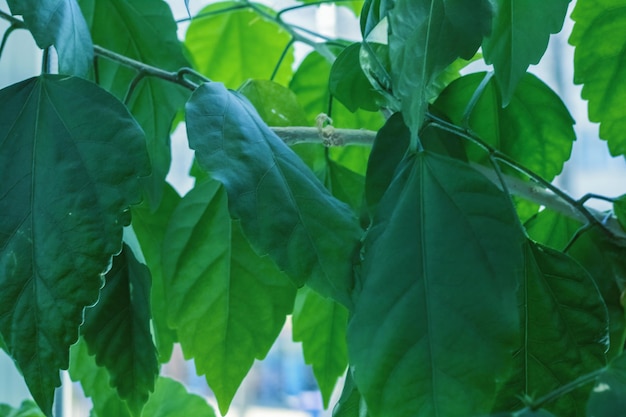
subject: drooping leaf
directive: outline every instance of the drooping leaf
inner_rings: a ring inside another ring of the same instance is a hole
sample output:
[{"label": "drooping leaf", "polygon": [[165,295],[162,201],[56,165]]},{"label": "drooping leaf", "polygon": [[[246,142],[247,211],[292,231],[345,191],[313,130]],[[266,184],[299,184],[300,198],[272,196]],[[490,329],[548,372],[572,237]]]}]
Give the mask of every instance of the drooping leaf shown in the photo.
[{"label": "drooping leaf", "polygon": [[369,417],[367,411],[367,407],[354,382],[351,373],[347,373],[343,390],[341,396],[333,409],[332,417]]},{"label": "drooping leaf", "polygon": [[611,362],[598,378],[588,400],[586,411],[586,416],[597,417],[621,417],[626,409],[626,355],[622,354]]},{"label": "drooping leaf", "polygon": [[160,377],[157,381],[155,391],[146,405],[141,417],[215,417],[215,412],[205,399],[198,395],[189,393],[183,384],[172,379],[164,377]]},{"label": "drooping leaf", "polygon": [[81,328],[81,332],[89,348],[90,353],[94,354],[98,365],[106,367],[111,377],[111,385],[116,388],[121,398],[125,399],[134,415],[139,416],[143,407],[153,389],[158,372],[157,353],[152,341],[150,326],[150,295],[151,277],[148,268],[136,260],[131,249],[125,244],[122,252],[114,258],[112,267],[105,277],[105,286],[101,291],[98,303],[85,311],[85,321]]},{"label": "drooping leaf", "polygon": [[574,61],[574,83],[583,85],[581,96],[588,101],[588,112],[589,120],[600,124],[600,138],[607,140],[611,155],[626,155],[626,139],[623,134],[626,127],[626,120],[623,116],[622,104],[626,101],[626,38],[615,36],[626,23],[626,10],[620,0],[583,0],[577,2],[571,17],[575,22],[569,41],[575,48]]},{"label": "drooping leaf", "polygon": [[337,380],[343,375],[347,367],[348,362],[346,338],[346,330],[348,318],[348,313],[347,309],[331,299],[325,298],[321,296],[307,287],[303,287],[299,290],[293,313],[293,340],[302,343],[305,362],[311,365],[323,398],[325,408],[327,408]]},{"label": "drooping leaf", "polygon": [[69,346],[76,341],[84,307],[96,302],[102,282],[101,276],[108,268],[111,257],[121,249],[122,225],[129,223],[128,206],[140,200],[138,176],[147,174],[149,168],[143,134],[126,109],[112,96],[88,81],[59,75],[45,75],[24,81],[0,91],[1,114],[0,132],[0,211],[3,215],[0,227],[0,328],[9,352],[20,368],[34,398],[48,416],[51,412],[54,388],[60,384],[58,370],[68,367]]},{"label": "drooping leaf", "polygon": [[393,88],[395,95],[401,100],[406,122],[412,133],[416,135],[422,125],[428,102],[436,96],[432,88],[439,74],[458,58],[470,59],[476,52],[484,36],[490,31],[492,13],[490,0],[479,0],[471,2],[460,0],[434,1],[430,0],[396,0],[392,9],[388,12],[389,24],[389,54],[391,61]]},{"label": "drooping leaf", "polygon": [[268,125],[273,127],[278,126],[307,126],[306,116],[303,109],[300,106],[294,93],[286,87],[272,81],[266,80],[248,80],[238,91],[248,99],[254,106],[262,120]]},{"label": "drooping leaf", "polygon": [[20,404],[19,408],[13,408],[6,404],[0,404],[0,417],[44,417],[44,415],[39,408],[36,403],[31,400],[25,400]]},{"label": "drooping leaf", "polygon": [[495,8],[498,12],[494,15],[491,33],[484,40],[482,46],[486,63],[493,63],[496,78],[499,84],[502,97],[502,104],[506,106],[511,100],[518,84],[524,76],[529,65],[538,63],[546,50],[550,34],[558,33],[561,29],[571,0],[554,0],[550,1],[536,0],[531,1],[495,0]]},{"label": "drooping leaf", "polygon": [[196,152],[199,163],[216,179],[222,182],[228,192],[230,214],[240,220],[245,234],[259,253],[269,254],[297,285],[307,283],[314,289],[347,305],[351,304],[350,291],[352,284],[352,263],[361,233],[358,221],[346,205],[333,198],[302,161],[274,134],[262,122],[250,104],[236,93],[231,93],[218,83],[209,83],[198,88],[187,105],[187,128],[190,145]]},{"label": "drooping leaf", "polygon": [[38,46],[43,49],[53,45],[57,51],[59,69],[60,73],[85,77],[91,68],[93,57],[93,43],[87,25],[76,0],[7,0],[13,14],[22,15],[25,23],[32,34]]},{"label": "drooping leaf", "polygon": [[[497,86],[492,78],[485,87],[469,115],[469,126],[481,139],[549,181],[561,172],[564,164],[570,157],[573,142],[576,138],[573,128],[574,121],[560,98],[546,85],[533,75],[527,73],[522,79],[508,106],[503,108]],[[468,105],[485,77],[485,73],[474,73],[456,80],[443,91],[435,103],[435,107],[456,124],[463,125]],[[486,162],[487,154],[481,149],[468,147],[468,155],[471,160],[478,162]]]},{"label": "drooping leaf", "polygon": [[[514,356],[516,362],[514,370],[499,395],[496,410],[509,410],[524,408],[520,398],[545,395],[585,374],[602,367],[605,363],[604,353],[608,346],[608,316],[602,297],[592,277],[573,259],[560,252],[528,242],[525,248],[525,259],[524,278],[520,287],[518,304],[521,310],[521,326],[523,338]],[[584,416],[587,391],[579,390],[562,395],[553,403],[545,407],[557,415],[572,416]]]},{"label": "drooping leaf", "polygon": [[464,416],[490,412],[495,398],[496,380],[507,376],[512,364],[511,354],[519,342],[519,319],[516,303],[516,291],[522,267],[522,235],[507,197],[488,180],[465,163],[429,152],[406,157],[379,204],[376,216],[364,242],[361,291],[356,300],[354,314],[348,326],[348,348],[355,382],[373,416],[415,417]]},{"label": "drooping leaf", "polygon": [[165,188],[160,206],[153,212],[145,202],[141,206],[132,207],[132,226],[141,244],[141,247],[151,273],[152,279],[150,302],[155,340],[160,362],[165,363],[169,361],[173,350],[173,345],[178,339],[175,331],[167,325],[167,311],[168,299],[164,288],[162,268],[162,248],[166,227],[175,208],[179,203],[181,198],[169,184],[165,183]]},{"label": "drooping leaf", "polygon": [[211,180],[199,184],[186,195],[173,213],[164,238],[163,255],[163,271],[168,299],[169,324],[176,329],[185,357],[194,359],[197,372],[206,375],[207,381],[218,399],[221,412],[225,414],[237,389],[256,358],[260,359],[265,356],[282,328],[286,315],[292,311],[295,294],[295,288],[288,278],[278,270],[271,259],[256,255],[243,235],[238,222],[231,222],[228,212],[225,190],[218,182]]},{"label": "drooping leaf", "polygon": [[[189,65],[182,52],[182,46],[177,36],[177,27],[168,4],[162,0],[79,0],[84,13],[87,17],[94,43],[100,46],[135,60],[169,71],[176,71]],[[164,180],[168,172],[171,160],[170,141],[170,128],[177,112],[181,110],[189,96],[189,91],[173,83],[154,77],[145,77],[139,80],[129,97],[125,98],[134,79],[138,75],[136,71],[104,58],[99,58],[97,71],[100,85],[110,91],[120,99],[124,99],[128,108],[142,127],[145,133],[152,165],[151,175],[144,180],[151,206],[156,209],[162,196]]]},{"label": "drooping leaf", "polygon": [[[230,88],[237,88],[248,79],[270,79],[286,86],[292,76],[293,50],[290,44],[291,36],[275,22],[267,19],[250,9],[242,9],[239,2],[228,1],[210,5],[200,11],[187,30],[185,38],[185,46],[191,55],[196,69],[212,80],[221,82]],[[233,7],[240,9],[224,13],[216,13],[220,10],[228,9]],[[290,48],[283,58],[282,55],[286,48]]]}]

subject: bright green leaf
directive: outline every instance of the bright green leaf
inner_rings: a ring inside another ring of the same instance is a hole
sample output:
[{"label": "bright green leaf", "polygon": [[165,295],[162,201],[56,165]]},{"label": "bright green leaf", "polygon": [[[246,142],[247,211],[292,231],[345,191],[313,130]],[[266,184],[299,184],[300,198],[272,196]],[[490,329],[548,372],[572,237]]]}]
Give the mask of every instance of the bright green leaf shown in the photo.
[{"label": "bright green leaf", "polygon": [[58,54],[59,71],[64,74],[80,76],[86,76],[92,65],[93,55],[93,43],[87,25],[76,0],[7,0],[13,14],[22,15],[26,25],[31,32],[38,46],[44,49],[54,44]]},{"label": "bright green leaf", "polygon": [[[519,292],[519,303],[522,315],[521,324],[523,339],[514,355],[516,361],[514,371],[500,392],[496,409],[507,410],[524,407],[519,398],[545,395],[585,374],[602,367],[605,363],[604,353],[608,346],[608,316],[602,297],[592,277],[573,259],[560,252],[528,242],[525,248],[525,260],[524,277]],[[562,395],[552,404],[545,407],[558,415],[584,416],[587,392],[579,390]]]},{"label": "bright green leaf", "polygon": [[552,0],[548,1],[540,0],[525,1],[505,0],[495,0],[495,7],[497,12],[494,16],[491,33],[482,43],[486,63],[493,63],[496,78],[500,86],[503,105],[508,105],[512,98],[518,84],[524,76],[529,65],[538,63],[546,50],[550,34],[558,33],[561,29],[571,0]]},{"label": "bright green leaf", "polygon": [[581,96],[589,102],[588,113],[590,121],[600,123],[600,137],[608,141],[609,149],[612,155],[626,155],[626,139],[623,134],[626,129],[626,118],[624,118],[623,105],[626,101],[626,38],[616,35],[621,33],[626,22],[626,8],[621,0],[578,0],[571,16],[575,23],[569,42],[575,46],[574,63],[574,83],[583,85]]},{"label": "bright green leaf", "polygon": [[[546,85],[533,75],[525,74],[508,107],[503,108],[499,93],[493,78],[485,86],[469,115],[469,126],[481,139],[539,175],[549,181],[561,172],[564,164],[570,156],[573,143],[576,138],[573,128],[574,121],[560,98]],[[484,80],[486,73],[474,73],[456,80],[443,91],[435,103],[435,107],[442,112],[454,123],[462,126],[466,118],[467,108],[478,88]],[[483,149],[468,148],[468,157],[474,161],[487,163],[488,155]]]},{"label": "bright green leaf", "polygon": [[598,378],[588,400],[587,407],[587,416],[594,417],[622,417],[626,408],[626,355],[622,354],[611,362],[606,369]]},{"label": "bright green leaf", "polygon": [[430,0],[396,0],[392,9],[388,12],[389,22],[389,54],[391,61],[393,89],[396,96],[401,100],[406,122],[413,135],[417,135],[422,125],[428,102],[436,96],[436,92],[433,88],[434,84],[441,72],[458,58],[471,59],[481,44],[483,35],[487,34],[491,25],[491,4],[489,0],[479,0],[471,2],[460,0],[434,1]]},{"label": "bright green leaf", "polygon": [[495,399],[496,381],[507,375],[513,363],[510,353],[519,343],[519,315],[516,304],[516,291],[523,265],[522,252],[523,237],[507,197],[492,183],[466,164],[453,159],[426,152],[405,158],[383,198],[364,243],[362,271],[362,290],[355,302],[355,311],[348,328],[348,345],[355,382],[372,415],[379,417],[456,417],[490,412]]},{"label": "bright green leaf", "polygon": [[[182,46],[177,36],[177,27],[168,4],[161,0],[79,0],[88,21],[94,42],[100,46],[146,64],[170,71],[176,71],[189,65],[182,52]],[[154,77],[143,77],[136,85],[129,98],[125,98],[134,79],[138,75],[136,71],[101,57],[98,61],[98,76],[99,84],[121,99],[125,100],[128,107],[145,132],[148,148],[152,164],[152,174],[143,181],[152,207],[156,209],[162,196],[163,182],[169,170],[171,158],[170,143],[170,127],[178,111],[182,109],[190,93],[185,89],[173,83]]]},{"label": "bright green leaf", "polygon": [[327,408],[335,386],[339,377],[343,375],[347,367],[348,362],[346,338],[346,330],[348,318],[348,313],[347,309],[331,299],[325,298],[321,296],[307,287],[303,287],[298,293],[293,313],[293,341],[302,342],[305,362],[311,365],[322,395],[325,408]]},{"label": "bright green leaf", "polygon": [[216,179],[223,183],[229,195],[229,208],[232,216],[241,221],[244,232],[259,253],[269,254],[297,285],[307,283],[314,289],[347,305],[351,303],[350,291],[352,287],[352,264],[362,232],[355,217],[347,206],[331,196],[304,163],[263,123],[250,104],[240,96],[225,89],[220,83],[209,83],[198,88],[187,105],[187,128],[190,145],[196,152],[199,163]]},{"label": "bright green leaf", "polygon": [[44,417],[44,415],[39,408],[36,403],[30,400],[26,400],[21,403],[20,408],[13,408],[8,405],[4,404],[0,404],[0,417]]},{"label": "bright green leaf", "polygon": [[129,223],[128,206],[140,200],[138,177],[148,172],[149,168],[142,131],[121,103],[96,85],[82,79],[55,75],[47,75],[27,80],[0,91],[1,114],[0,133],[0,211],[3,215],[0,227],[0,328],[10,353],[20,368],[34,398],[48,416],[51,412],[54,388],[60,385],[58,370],[68,367],[69,346],[76,341],[84,307],[94,303],[112,255],[120,251],[123,225]]},{"label": "bright green leaf", "polygon": [[168,298],[165,292],[162,270],[162,248],[166,227],[173,212],[181,199],[174,189],[168,184],[164,183],[165,188],[160,205],[154,213],[145,202],[141,206],[132,207],[132,226],[138,238],[152,276],[152,284],[150,301],[154,334],[160,362],[165,363],[169,361],[173,350],[173,345],[178,339],[175,331],[167,325],[167,312]]},{"label": "bright green leaf", "polygon": [[[222,2],[208,6],[199,12],[197,17],[191,23],[186,33],[185,45],[192,57],[196,69],[211,79],[223,83],[230,88],[237,88],[248,79],[271,79],[286,86],[292,76],[293,52],[291,45],[291,35],[274,22],[263,17],[251,9],[241,9],[220,13],[215,12],[242,5],[238,2]],[[281,55],[289,48],[285,56]]]},{"label": "bright green leaf", "polygon": [[295,296],[295,287],[276,267],[271,259],[257,256],[243,235],[238,222],[231,222],[228,212],[226,192],[218,182],[210,180],[199,184],[185,196],[172,215],[164,240],[163,253],[163,270],[168,298],[169,324],[177,330],[181,346],[186,357],[194,359],[197,372],[206,375],[207,381],[218,399],[221,412],[225,414],[237,389],[256,358],[261,359],[266,355],[292,309]]},{"label": "bright green leaf", "polygon": [[122,252],[114,258],[112,267],[105,277],[105,286],[101,291],[98,303],[85,311],[85,321],[81,328],[81,332],[89,347],[90,353],[95,354],[97,365],[107,367],[111,377],[111,385],[117,388],[120,396],[127,401],[134,415],[138,417],[153,388],[158,372],[158,367],[156,350],[153,344],[150,326],[150,295],[151,277],[148,268],[136,260],[130,248],[125,244]]},{"label": "bright green leaf", "polygon": [[270,126],[307,126],[306,116],[303,109],[300,106],[294,93],[286,87],[272,81],[266,80],[248,80],[238,91],[248,99],[254,106],[262,120]]},{"label": "bright green leaf", "polygon": [[183,384],[174,380],[169,378],[162,377],[157,380],[155,391],[146,405],[141,417],[215,417],[215,412],[205,399],[200,396],[189,393]]},{"label": "bright green leaf", "polygon": [[361,43],[354,43],[343,50],[332,65],[329,80],[329,88],[332,95],[338,100],[345,105],[347,109],[353,112],[360,108],[370,111],[377,111],[383,99],[374,89],[371,85],[360,66],[360,57]]}]

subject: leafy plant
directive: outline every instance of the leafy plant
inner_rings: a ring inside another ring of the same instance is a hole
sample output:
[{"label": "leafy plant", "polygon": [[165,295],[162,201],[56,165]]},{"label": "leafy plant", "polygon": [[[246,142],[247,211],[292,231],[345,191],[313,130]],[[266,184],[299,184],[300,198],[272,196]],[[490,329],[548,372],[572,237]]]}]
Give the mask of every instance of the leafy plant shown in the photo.
[{"label": "leafy plant", "polygon": [[[312,365],[326,406],[339,378],[346,373],[343,392],[333,411],[334,417],[620,416],[626,400],[624,298],[626,270],[625,199],[590,194],[577,201],[551,183],[568,161],[575,138],[573,120],[559,96],[526,69],[544,56],[549,36],[561,29],[570,1],[454,0],[386,0],[305,2],[280,10],[243,0],[215,3],[176,23],[163,0],[12,0],[0,17],[8,23],[3,45],[15,30],[28,30],[44,54],[42,74],[0,90],[0,346],[15,360],[35,400],[16,409],[0,405],[1,415],[52,415],[54,389],[60,385],[59,370],[66,368],[93,401],[92,416],[213,416],[214,410],[175,382],[158,375],[177,342],[215,393],[223,415],[254,360],[264,358],[290,313],[306,362]],[[623,131],[625,91],[624,40],[613,35],[626,28],[626,2],[619,0],[578,0],[572,13],[575,78],[612,155],[625,155]],[[325,37],[288,22],[290,12],[322,3],[348,6],[360,16],[363,41],[355,43]],[[195,150],[194,188],[182,197],[164,181],[171,162],[170,132],[184,118],[190,147]],[[585,205],[593,197],[615,202],[615,211],[600,213]],[[476,59],[493,65],[493,71],[461,74],[460,70]],[[295,66],[294,44],[306,43],[313,51]],[[184,42],[177,40],[177,24],[191,20]]]}]

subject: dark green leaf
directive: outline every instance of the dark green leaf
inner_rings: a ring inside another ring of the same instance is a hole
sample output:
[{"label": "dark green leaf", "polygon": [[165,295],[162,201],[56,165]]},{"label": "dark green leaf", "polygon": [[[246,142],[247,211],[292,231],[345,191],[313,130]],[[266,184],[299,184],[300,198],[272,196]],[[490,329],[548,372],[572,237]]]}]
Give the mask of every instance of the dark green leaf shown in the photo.
[{"label": "dark green leaf", "polygon": [[[196,69],[211,79],[223,83],[230,88],[236,88],[249,78],[258,79],[271,79],[286,86],[292,76],[293,52],[291,45],[291,36],[275,22],[266,19],[251,9],[240,9],[224,13],[211,13],[240,5],[241,3],[228,1],[209,5],[198,13],[199,17],[193,20],[186,33],[185,44],[192,57]],[[282,57],[285,48],[289,48],[286,55]]]},{"label": "dark green leaf", "polygon": [[324,180],[324,184],[333,196],[346,203],[351,207],[357,216],[361,213],[364,202],[364,192],[365,178],[331,159],[328,159]]},{"label": "dark green leaf", "polygon": [[163,271],[168,297],[169,324],[176,329],[184,353],[187,358],[194,358],[197,372],[206,375],[209,385],[217,397],[221,412],[225,414],[237,389],[256,358],[261,359],[266,355],[292,309],[295,296],[295,288],[288,278],[278,270],[270,258],[257,256],[243,235],[238,222],[231,222],[228,212],[226,192],[220,184],[212,180],[199,184],[185,196],[172,215],[164,240],[163,253]]},{"label": "dark green leaf", "polygon": [[59,70],[61,73],[79,76],[86,76],[92,64],[93,54],[93,44],[87,25],[76,0],[7,0],[13,14],[22,15],[25,23],[32,34],[38,46],[43,49],[53,45],[57,49]]},{"label": "dark green leaf", "polygon": [[139,241],[152,277],[152,282],[150,302],[152,315],[153,329],[160,362],[164,363],[168,362],[171,356],[174,344],[178,339],[175,331],[167,325],[167,311],[168,299],[165,292],[162,269],[162,248],[166,227],[174,210],[181,198],[169,184],[165,183],[165,189],[160,206],[153,212],[145,202],[141,205],[132,208],[132,225]]},{"label": "dark green leaf", "polygon": [[367,407],[354,382],[350,371],[347,373],[343,390],[341,396],[333,409],[332,417],[368,417]]},{"label": "dark green leaf", "polygon": [[124,245],[122,252],[114,258],[112,267],[105,277],[105,286],[101,291],[98,303],[85,311],[85,321],[81,328],[81,332],[89,347],[90,353],[95,354],[97,365],[107,367],[111,377],[111,385],[116,388],[121,398],[125,399],[134,415],[139,416],[144,405],[153,389],[158,372],[157,356],[150,329],[150,304],[149,300],[151,281],[150,272],[147,267],[136,260],[130,247]]},{"label": "dark green leaf", "polygon": [[516,305],[516,291],[523,265],[522,250],[523,235],[519,229],[508,199],[495,185],[466,164],[453,159],[426,152],[410,156],[402,162],[387,192],[379,203],[378,210],[364,243],[361,292],[356,300],[354,314],[348,326],[348,345],[354,379],[372,415],[380,417],[464,416],[490,412],[495,399],[496,381],[507,375],[513,362],[510,354],[519,342],[519,315]]},{"label": "dark green leaf", "polygon": [[348,318],[348,311],[332,299],[324,298],[307,287],[303,287],[298,293],[293,313],[293,341],[302,342],[303,351],[306,363],[312,365],[322,396],[325,408],[327,408],[335,386],[339,377],[343,375],[347,367],[348,361],[346,339],[346,330]]},{"label": "dark green leaf", "polygon": [[[607,311],[599,291],[591,276],[573,259],[560,252],[528,242],[525,248],[525,259],[524,278],[521,284],[518,303],[520,307],[523,339],[515,353],[515,369],[500,393],[496,409],[509,410],[524,407],[519,398],[545,395],[585,374],[602,367],[605,363],[605,352],[608,347],[608,320]],[[578,390],[560,396],[555,402],[545,407],[558,415],[584,416],[587,392]]]},{"label": "dark green leaf", "polygon": [[374,89],[368,80],[360,66],[360,57],[361,43],[354,43],[341,52],[332,66],[329,81],[329,88],[332,95],[338,100],[345,105],[347,109],[353,112],[360,108],[370,111],[377,111],[383,99]]},{"label": "dark green leaf", "polygon": [[143,133],[126,109],[115,98],[88,81],[64,76],[46,75],[21,82],[0,91],[0,167],[0,212],[2,216],[0,228],[0,328],[11,355],[21,369],[34,398],[48,416],[51,411],[54,388],[60,384],[58,370],[68,367],[69,346],[76,341],[84,307],[95,303],[102,281],[101,274],[107,270],[111,257],[121,249],[122,226],[129,223],[128,206],[140,200],[138,177],[149,171]]},{"label": "dark green leaf", "polygon": [[462,0],[435,1],[429,0],[396,0],[392,9],[388,12],[389,22],[389,54],[391,61],[393,87],[395,95],[401,100],[406,122],[412,133],[416,135],[422,125],[428,102],[436,96],[436,92],[433,88],[435,81],[441,72],[458,58],[471,59],[482,42],[482,37],[489,32],[492,15],[490,0],[480,0],[469,2]]},{"label": "dark green leaf", "polygon": [[143,412],[142,417],[215,417],[215,412],[205,399],[198,395],[189,393],[183,384],[174,380],[169,378],[162,377],[157,380],[155,391],[146,405]]},{"label": "dark green leaf", "polygon": [[30,400],[26,400],[21,403],[20,408],[13,408],[5,404],[0,404],[0,417],[44,417],[44,415],[39,408],[36,403]]},{"label": "dark green leaf", "polygon": [[303,110],[299,104],[295,95],[292,91],[285,87],[272,81],[264,80],[248,80],[239,90],[254,106],[262,120],[270,126],[307,126],[306,116]]},{"label": "dark green leaf", "polygon": [[240,96],[230,92],[219,83],[209,83],[198,88],[187,105],[187,128],[190,145],[196,152],[199,163],[217,179],[223,183],[229,195],[229,208],[232,216],[241,220],[244,232],[259,253],[271,255],[281,269],[285,270],[292,280],[299,285],[307,283],[314,289],[347,305],[351,303],[350,291],[352,287],[352,262],[356,253],[361,230],[355,217],[346,205],[333,198],[307,167],[260,119],[250,104]]},{"label": "dark green leaf", "polygon": [[613,210],[620,224],[625,231],[626,229],[626,195],[623,195],[614,201]]},{"label": "dark green leaf", "polygon": [[388,0],[365,0],[362,10],[360,20],[361,32],[365,40],[370,33],[380,22],[383,19],[387,16],[388,11],[394,4]]},{"label": "dark green leaf", "polygon": [[622,134],[626,129],[626,118],[624,118],[623,105],[626,101],[626,38],[615,34],[620,33],[626,22],[626,11],[621,0],[602,0],[590,1],[577,1],[571,16],[575,23],[569,42],[575,46],[574,65],[574,83],[583,85],[581,96],[589,102],[588,109],[589,120],[600,124],[600,137],[608,141],[609,149],[612,155],[626,155],[626,137]]},{"label": "dark green leaf", "polygon": [[[177,37],[177,27],[168,4],[161,0],[79,0],[88,21],[94,42],[103,47],[146,64],[170,71],[176,71],[189,65],[182,53],[182,46]],[[144,182],[151,206],[156,209],[162,196],[163,182],[169,170],[171,158],[170,143],[170,128],[177,112],[182,108],[189,95],[189,91],[170,82],[154,77],[143,77],[137,84],[130,97],[125,99],[137,72],[119,64],[105,59],[98,59],[98,75],[99,83],[119,98],[125,100],[128,107],[145,132],[152,165],[152,173]]]},{"label": "dark green leaf", "polygon": [[[486,73],[474,73],[456,80],[443,91],[434,106],[456,124],[461,125],[468,120],[469,126],[481,139],[539,175],[549,181],[561,172],[564,164],[570,157],[573,142],[576,138],[573,128],[574,121],[560,98],[547,86],[532,74],[525,74],[508,107],[503,108],[498,89],[493,79],[485,86],[466,120],[468,105],[484,79]],[[481,149],[468,147],[468,155],[471,160],[487,163],[487,154]]]},{"label": "dark green leaf", "polygon": [[588,400],[587,409],[587,416],[594,417],[622,417],[626,408],[626,355],[623,354],[613,360],[602,374],[598,378]]},{"label": "dark green leaf", "polygon": [[512,98],[518,83],[524,76],[529,65],[538,63],[546,50],[550,34],[560,32],[571,0],[535,0],[522,2],[513,0],[495,0],[495,7],[497,12],[494,16],[491,34],[485,38],[482,45],[486,62],[493,63],[496,78],[500,86],[503,105],[508,105]]}]

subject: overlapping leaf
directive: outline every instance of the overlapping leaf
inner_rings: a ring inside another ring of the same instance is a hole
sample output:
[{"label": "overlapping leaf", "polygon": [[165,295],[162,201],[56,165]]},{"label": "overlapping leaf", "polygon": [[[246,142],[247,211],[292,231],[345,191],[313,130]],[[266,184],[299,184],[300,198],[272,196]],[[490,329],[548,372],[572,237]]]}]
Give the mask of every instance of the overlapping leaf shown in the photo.
[{"label": "overlapping leaf", "polygon": [[[88,20],[94,43],[132,59],[169,71],[176,71],[189,65],[182,52],[182,47],[177,36],[177,27],[168,4],[161,0],[79,0],[82,9]],[[163,188],[163,183],[170,166],[171,156],[169,135],[172,122],[177,112],[181,110],[189,95],[188,91],[178,85],[153,77],[143,77],[136,85],[130,96],[126,98],[126,105],[145,131],[148,147],[153,169],[150,177],[144,181],[153,207],[158,206]],[[125,98],[134,78],[138,75],[136,71],[102,58],[98,62],[98,79],[100,84],[121,99]]]},{"label": "overlapping leaf", "polygon": [[198,395],[189,393],[183,384],[170,378],[160,377],[157,381],[155,391],[146,405],[143,412],[142,417],[215,417],[216,415],[213,409],[204,398]]},{"label": "overlapping leaf", "polygon": [[136,260],[130,247],[124,245],[122,252],[114,258],[112,267],[105,277],[105,285],[101,292],[98,304],[86,310],[84,323],[81,328],[81,332],[98,364],[107,368],[111,377],[111,385],[117,388],[120,396],[127,401],[131,410],[135,416],[139,416],[142,408],[153,390],[158,371],[157,354],[153,344],[150,323],[150,293],[151,281],[150,272],[147,267]]},{"label": "overlapping leaf", "polygon": [[482,41],[483,36],[489,32],[492,18],[491,4],[489,0],[481,0],[470,2],[459,0],[433,1],[429,0],[396,0],[392,9],[388,12],[389,24],[389,52],[394,93],[401,100],[406,122],[415,136],[422,125],[428,102],[435,97],[432,87],[439,74],[459,57],[469,59],[475,54]]},{"label": "overlapping leaf", "polygon": [[325,298],[304,286],[298,293],[293,313],[293,341],[302,342],[305,362],[311,365],[323,398],[325,409],[329,404],[330,398],[339,377],[343,375],[346,369],[348,362],[346,338],[346,330],[348,318],[348,313],[347,309],[331,299]]},{"label": "overlapping leaf", "polygon": [[574,65],[574,83],[583,85],[581,96],[589,102],[588,109],[589,120],[600,123],[600,137],[608,141],[609,149],[612,155],[626,155],[626,139],[623,134],[626,128],[626,118],[624,118],[623,105],[626,100],[626,38],[617,35],[626,23],[626,9],[620,0],[583,0],[576,2],[576,6],[571,16],[575,23],[569,42],[575,46]]},{"label": "overlapping leaf", "polygon": [[[523,408],[520,398],[545,395],[585,374],[596,370],[605,364],[604,353],[608,347],[608,316],[602,297],[592,277],[574,260],[563,253],[528,242],[526,246],[524,276],[519,292],[519,305],[523,314],[521,319],[523,340],[514,356],[516,361],[515,370],[501,392],[496,409],[503,410]],[[557,415],[585,416],[586,392],[578,390],[561,396],[555,403],[545,406]]]},{"label": "overlapping leaf", "polygon": [[307,167],[260,119],[250,104],[241,96],[231,93],[220,84],[210,83],[198,88],[187,105],[187,126],[190,145],[196,152],[199,163],[217,179],[223,183],[229,195],[229,209],[234,218],[240,219],[245,234],[259,253],[269,254],[297,285],[307,283],[314,289],[347,305],[351,304],[352,266],[361,232],[357,219],[346,205],[333,198]]},{"label": "overlapping leaf", "polygon": [[22,82],[0,91],[2,119],[0,123],[0,211],[0,330],[10,353],[20,368],[34,398],[48,416],[51,412],[54,388],[60,384],[58,370],[68,368],[69,345],[76,341],[84,307],[96,302],[102,282],[101,274],[107,270],[111,257],[121,249],[122,225],[128,223],[128,206],[140,200],[138,175],[145,175],[149,169],[143,134],[126,109],[113,97],[90,82],[72,77],[47,75]]},{"label": "overlapping leaf", "polygon": [[[292,77],[293,49],[290,45],[291,35],[276,23],[261,16],[252,9],[241,9],[241,3],[229,1],[210,5],[200,11],[187,30],[185,38],[185,46],[191,55],[196,69],[211,79],[223,83],[230,88],[237,88],[249,78],[260,79],[271,79],[285,86]],[[239,8],[223,14],[218,11],[233,8]],[[283,52],[289,47],[287,54],[283,57]]]},{"label": "overlapping leaf", "polygon": [[388,191],[378,205],[378,211],[365,241],[362,270],[362,289],[355,303],[355,311],[348,328],[348,345],[354,380],[372,415],[382,417],[463,416],[490,412],[495,399],[496,381],[509,373],[512,363],[511,353],[519,343],[519,319],[516,303],[516,291],[522,268],[522,234],[516,225],[515,215],[506,196],[484,177],[464,163],[431,153],[421,153],[407,157],[401,164]]},{"label": "overlapping leaf", "polygon": [[0,417],[44,417],[44,415],[39,408],[36,403],[30,400],[25,400],[20,404],[19,408],[14,408],[6,404],[0,404]]},{"label": "overlapping leaf", "polygon": [[351,373],[347,373],[342,393],[333,410],[332,417],[369,417],[367,411],[367,407],[354,382]]},{"label": "overlapping leaf", "polygon": [[287,314],[291,312],[295,295],[295,288],[288,278],[278,270],[271,259],[257,256],[243,235],[237,222],[231,222],[228,214],[226,193],[219,183],[211,180],[199,184],[185,196],[171,217],[164,240],[163,272],[168,296],[169,323],[177,332],[186,358],[194,358],[197,372],[205,375],[218,400],[221,412],[225,414],[237,389],[256,358],[263,358],[280,332]]},{"label": "overlapping leaf", "polygon": [[506,106],[511,100],[518,84],[523,77],[529,65],[538,63],[546,50],[550,34],[558,33],[562,28],[570,0],[553,0],[549,1],[537,0],[530,1],[496,0],[495,5],[497,12],[494,16],[491,34],[485,38],[482,45],[485,59],[487,63],[493,63],[496,78],[499,84],[502,97],[502,103]]},{"label": "overlapping leaf", "polygon": [[248,80],[238,91],[248,99],[254,106],[262,120],[271,127],[292,126],[307,126],[306,114],[299,104],[294,93],[286,87],[272,81],[266,80]]},{"label": "overlapping leaf", "polygon": [[43,49],[54,45],[57,51],[59,59],[59,69],[60,73],[86,77],[91,66],[93,55],[93,43],[88,28],[80,8],[75,0],[8,0],[12,13],[22,15],[25,23],[32,34],[38,46]]},{"label": "overlapping leaf", "polygon": [[589,398],[586,411],[586,416],[599,417],[621,417],[626,409],[626,355],[622,354],[611,362],[597,380]]}]

